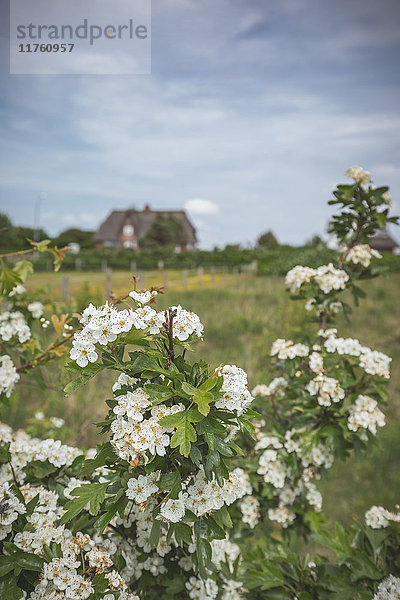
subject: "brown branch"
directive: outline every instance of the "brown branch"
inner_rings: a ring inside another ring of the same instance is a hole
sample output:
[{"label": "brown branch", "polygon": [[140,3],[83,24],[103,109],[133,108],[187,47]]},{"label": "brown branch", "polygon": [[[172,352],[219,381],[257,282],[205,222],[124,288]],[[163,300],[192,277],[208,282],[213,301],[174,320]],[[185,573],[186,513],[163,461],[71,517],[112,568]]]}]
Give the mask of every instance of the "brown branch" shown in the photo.
[{"label": "brown branch", "polygon": [[26,250],[22,250],[14,252],[8,253],[0,254],[0,258],[15,256],[29,253],[33,253],[34,249],[33,248]]},{"label": "brown branch", "polygon": [[167,361],[164,368],[168,369],[172,362],[174,362],[175,354],[174,355],[173,334],[173,320],[176,315],[176,311],[174,311],[169,307],[167,315],[167,322],[165,326],[167,331],[168,341],[168,347],[166,348],[167,352]]},{"label": "brown branch", "polygon": [[35,367],[39,361],[43,360],[48,354],[50,352],[58,347],[62,346],[72,338],[75,332],[73,332],[65,338],[59,342],[50,346],[38,357],[16,368],[16,372],[24,371],[31,368]]}]

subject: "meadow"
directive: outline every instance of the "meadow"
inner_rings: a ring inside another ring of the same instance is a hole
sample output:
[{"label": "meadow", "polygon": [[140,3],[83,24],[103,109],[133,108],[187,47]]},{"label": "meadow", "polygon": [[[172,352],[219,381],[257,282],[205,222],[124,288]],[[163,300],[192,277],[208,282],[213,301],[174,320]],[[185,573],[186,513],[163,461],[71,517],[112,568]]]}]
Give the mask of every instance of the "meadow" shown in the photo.
[{"label": "meadow", "polygon": [[[205,326],[204,342],[198,342],[195,351],[197,356],[205,359],[213,366],[224,364],[237,364],[248,372],[250,390],[258,383],[266,383],[274,376],[269,357],[271,343],[278,337],[294,339],[309,327],[310,315],[303,309],[303,303],[291,301],[285,287],[283,278],[227,273],[205,274],[200,285],[195,273],[189,275],[184,283],[178,271],[167,271],[167,278],[162,272],[154,271],[145,273],[144,282],[146,286],[167,284],[167,292],[158,298],[158,309],[179,303],[198,314]],[[338,328],[341,335],[356,337],[364,344],[393,356],[389,399],[386,411],[387,425],[378,436],[378,443],[363,460],[351,455],[344,468],[339,463],[319,485],[325,499],[324,509],[331,519],[345,523],[374,504],[380,504],[393,508],[400,497],[400,443],[400,304],[398,300],[400,274],[394,273],[388,278],[379,278],[362,283],[367,296],[353,312],[348,321],[341,317]],[[21,385],[17,387],[16,396],[8,415],[8,422],[16,428],[26,425],[33,410],[41,410],[66,420],[65,442],[85,446],[94,444],[97,436],[94,422],[101,420],[105,412],[105,400],[110,397],[111,377],[106,371],[69,398],[63,399],[62,386],[69,380],[66,372],[58,380],[50,368],[47,374],[47,391],[33,385]],[[49,297],[55,298],[63,309],[79,310],[90,300],[97,302],[104,300],[104,273],[71,273],[70,282],[71,303],[69,308],[62,303],[62,274],[38,273],[29,278],[29,287],[42,288]],[[118,294],[129,291],[132,287],[129,272],[113,272],[112,289]]]}]

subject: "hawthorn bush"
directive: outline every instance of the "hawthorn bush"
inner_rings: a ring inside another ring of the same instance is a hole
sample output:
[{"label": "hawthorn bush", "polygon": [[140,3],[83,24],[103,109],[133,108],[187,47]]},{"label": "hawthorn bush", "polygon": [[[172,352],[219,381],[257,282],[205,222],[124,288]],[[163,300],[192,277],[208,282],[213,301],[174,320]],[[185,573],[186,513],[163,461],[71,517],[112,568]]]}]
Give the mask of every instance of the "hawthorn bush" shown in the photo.
[{"label": "hawthorn bush", "polygon": [[[203,361],[195,361],[192,344],[203,337],[201,318],[178,305],[156,312],[157,290],[135,291],[96,308],[90,303],[81,315],[44,315],[52,304],[29,297],[21,284],[31,268],[25,260],[1,271],[2,292],[6,307],[0,318],[0,394],[6,408],[20,376],[33,377],[42,366],[63,356],[68,349],[71,360],[66,367],[71,376],[64,393],[69,395],[105,369],[116,372],[112,390],[99,390],[99,401],[105,397],[108,410],[99,426],[103,441],[94,449],[74,448],[50,437],[43,439],[0,425],[0,538],[3,552],[0,561],[0,598],[121,600],[184,599],[203,600],[252,598],[291,599],[373,599],[400,597],[400,514],[374,505],[360,522],[347,531],[338,523],[333,532],[321,511],[323,500],[317,482],[336,459],[344,462],[351,452],[363,453],[386,421],[381,409],[386,403],[390,358],[354,339],[340,337],[334,325],[340,310],[351,319],[351,307],[341,297],[345,289],[352,291],[356,304],[363,294],[357,281],[379,275],[379,256],[367,243],[377,228],[397,219],[388,215],[390,200],[387,187],[373,188],[369,174],[356,166],[346,172],[355,183],[336,187],[332,204],[341,207],[331,225],[344,249],[334,262],[313,268],[297,265],[285,277],[293,298],[306,301],[306,309],[313,312],[315,325],[297,341],[277,339],[270,350],[276,369],[276,379],[249,392],[246,373],[236,365],[222,365],[215,370]],[[303,550],[310,537],[325,550],[308,555]],[[41,332],[49,326],[54,329],[52,342],[44,347]],[[59,261],[63,255],[43,241],[36,249],[52,252]],[[48,427],[62,425],[49,415],[42,415]]]}]

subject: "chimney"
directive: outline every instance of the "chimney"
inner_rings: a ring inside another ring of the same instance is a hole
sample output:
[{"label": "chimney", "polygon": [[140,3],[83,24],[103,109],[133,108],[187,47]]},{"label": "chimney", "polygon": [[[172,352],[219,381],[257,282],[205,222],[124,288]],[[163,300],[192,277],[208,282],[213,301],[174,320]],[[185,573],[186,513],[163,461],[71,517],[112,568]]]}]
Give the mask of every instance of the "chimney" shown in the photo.
[{"label": "chimney", "polygon": [[143,212],[151,212],[151,209],[149,205],[147,203],[144,207]]}]

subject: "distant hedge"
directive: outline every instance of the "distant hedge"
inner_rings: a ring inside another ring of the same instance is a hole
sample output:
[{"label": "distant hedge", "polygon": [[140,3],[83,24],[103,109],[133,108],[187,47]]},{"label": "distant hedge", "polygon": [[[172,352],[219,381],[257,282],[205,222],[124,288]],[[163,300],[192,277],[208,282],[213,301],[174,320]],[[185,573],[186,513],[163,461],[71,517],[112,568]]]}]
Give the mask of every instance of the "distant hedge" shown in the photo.
[{"label": "distant hedge", "polygon": [[[210,251],[198,250],[176,253],[171,249],[158,249],[134,251],[125,249],[115,250],[83,250],[78,254],[67,253],[61,268],[62,272],[75,270],[90,271],[102,270],[107,267],[116,270],[136,271],[141,270],[151,270],[159,268],[172,269],[194,269],[200,266],[206,269],[212,267],[240,268],[255,262],[254,267],[260,275],[283,275],[295,265],[300,264],[316,267],[322,263],[327,263],[335,259],[338,253],[323,246],[319,247],[306,246],[296,247],[282,245],[275,248],[242,248],[234,246],[229,246],[223,249],[217,249]],[[383,261],[388,267],[390,271],[400,271],[400,256],[385,254]],[[44,255],[39,255],[33,259],[36,271],[43,271],[51,268],[49,258]]]}]

